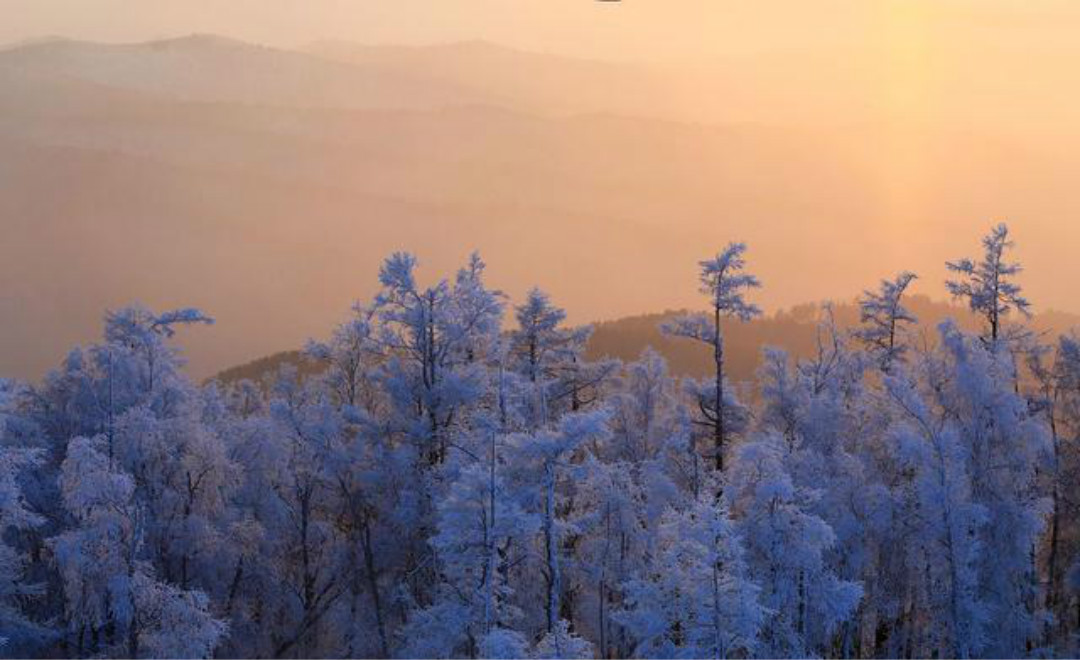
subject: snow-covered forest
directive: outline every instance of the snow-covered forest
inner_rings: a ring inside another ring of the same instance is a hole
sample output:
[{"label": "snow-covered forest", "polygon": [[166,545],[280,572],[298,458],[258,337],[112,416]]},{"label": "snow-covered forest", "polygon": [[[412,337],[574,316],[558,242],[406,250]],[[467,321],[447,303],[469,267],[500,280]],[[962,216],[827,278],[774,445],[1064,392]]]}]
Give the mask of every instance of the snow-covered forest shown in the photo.
[{"label": "snow-covered forest", "polygon": [[823,317],[815,358],[795,361],[780,347],[768,349],[754,383],[731,382],[725,373],[723,325],[757,317],[753,252],[736,242],[699,264],[703,311],[668,324],[665,332],[708,346],[715,366],[703,380],[672,378],[661,355],[648,349],[633,363],[584,359],[590,328],[568,326],[562,309],[539,288],[515,301],[488,286],[479,256],[434,285],[418,283],[414,256],[394,253],[380,268],[378,296],[358,304],[331,335],[305,349],[327,369],[313,378],[284,368],[274,384],[191,382],[172,339],[180,328],[213,322],[200,310],[157,312],[138,306],[107,312],[101,342],[73,349],[41,383],[0,383],[0,655],[46,657],[701,657],[1064,657],[1080,655],[1080,335],[1045,336],[1024,327],[1030,308],[1003,224],[949,267],[948,292],[986,321],[980,334],[945,321],[933,335],[920,334],[903,298],[922,282],[902,272],[861,297],[862,324],[851,332]]}]

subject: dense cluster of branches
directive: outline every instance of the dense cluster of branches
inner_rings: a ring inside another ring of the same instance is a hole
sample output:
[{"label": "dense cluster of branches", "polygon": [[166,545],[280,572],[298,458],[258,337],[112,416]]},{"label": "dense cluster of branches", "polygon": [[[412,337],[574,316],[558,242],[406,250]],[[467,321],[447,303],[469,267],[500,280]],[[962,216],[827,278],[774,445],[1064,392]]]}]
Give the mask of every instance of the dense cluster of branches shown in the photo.
[{"label": "dense cluster of branches", "polygon": [[452,279],[421,287],[411,255],[394,254],[381,267],[381,293],[307,353],[327,366],[318,378],[283,370],[272,384],[192,385],[169,341],[177,325],[210,321],[192,309],[161,315],[133,307],[107,315],[103,342],[75,350],[41,383],[0,386],[0,654],[79,657],[748,657],[1066,656],[1080,652],[1080,532],[1076,486],[1080,461],[1080,340],[1070,335],[1047,341],[1006,320],[1010,311],[1026,313],[1003,225],[985,239],[985,257],[949,264],[957,278],[948,288],[987,321],[978,337],[944,322],[935,337],[913,342],[903,296],[915,276],[906,272],[862,297],[862,327],[848,334],[823,318],[817,356],[796,363],[780,349],[768,349],[755,388],[735,390],[724,378],[724,325],[760,313],[747,297],[760,282],[746,271],[745,246],[736,243],[700,266],[709,311],[672,322],[667,331],[709,345],[716,369],[709,379],[676,381],[655,351],[627,364],[584,360],[588,329],[565,327],[563,313],[538,289],[517,307],[483,283],[483,263],[475,257]]}]

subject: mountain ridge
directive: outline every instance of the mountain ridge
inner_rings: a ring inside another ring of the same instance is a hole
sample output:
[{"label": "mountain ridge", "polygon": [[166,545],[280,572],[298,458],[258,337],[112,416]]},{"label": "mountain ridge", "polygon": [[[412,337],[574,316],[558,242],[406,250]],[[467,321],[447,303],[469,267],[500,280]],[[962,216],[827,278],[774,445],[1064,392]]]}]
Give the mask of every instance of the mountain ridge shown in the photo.
[{"label": "mountain ridge", "polygon": [[[828,308],[838,328],[846,331],[858,325],[858,311],[855,302],[803,303],[746,323],[724,321],[727,362],[731,379],[736,382],[750,381],[760,365],[761,350],[768,346],[782,348],[798,359],[810,358],[816,348],[816,334]],[[712,373],[712,357],[707,348],[695,342],[664,335],[660,328],[662,323],[693,310],[666,310],[662,312],[637,314],[589,324],[594,330],[586,349],[588,359],[616,358],[626,362],[637,359],[646,348],[656,350],[667,360],[670,371],[676,376],[705,377]],[[246,379],[265,384],[284,366],[296,368],[301,375],[316,375],[322,370],[318,363],[305,357],[299,348],[277,352],[224,369],[207,379],[225,385]],[[920,320],[915,332],[933,343],[935,327],[947,317],[969,331],[978,331],[980,320],[968,310],[951,302],[930,299],[924,295],[912,295],[904,302]],[[1048,310],[1033,317],[1028,325],[1036,331],[1054,335],[1080,330],[1080,315]]]},{"label": "mountain ridge", "polygon": [[[568,114],[612,110],[642,89],[661,84],[638,66],[520,50],[491,42],[466,41],[418,46],[370,45],[333,41],[317,42],[295,49],[260,44],[214,34],[199,33],[145,41],[116,43],[58,38],[0,46],[0,65],[56,74],[99,83],[109,82],[187,100],[230,100],[300,107],[431,107],[435,105],[494,105],[547,114]],[[610,88],[597,92],[594,84],[576,89],[586,79],[605,75]],[[226,75],[238,89],[211,82]],[[641,98],[661,96],[655,88]],[[206,81],[191,77],[195,70]]]}]

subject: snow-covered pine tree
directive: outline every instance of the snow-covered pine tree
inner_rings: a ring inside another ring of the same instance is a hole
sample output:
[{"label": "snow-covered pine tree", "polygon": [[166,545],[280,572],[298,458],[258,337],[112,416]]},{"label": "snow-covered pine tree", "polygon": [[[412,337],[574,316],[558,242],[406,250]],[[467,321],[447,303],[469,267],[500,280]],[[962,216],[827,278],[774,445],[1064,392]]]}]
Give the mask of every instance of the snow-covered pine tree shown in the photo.
[{"label": "snow-covered pine tree", "polygon": [[744,272],[746,245],[742,243],[732,243],[714,258],[700,262],[700,290],[709,300],[710,312],[680,317],[664,325],[663,330],[670,335],[694,340],[708,345],[713,353],[714,375],[710,382],[701,382],[694,388],[702,421],[711,431],[716,471],[722,472],[724,468],[725,443],[730,432],[729,412],[736,408],[729,389],[725,390],[724,346],[721,322],[725,317],[746,321],[761,315],[761,309],[746,300],[748,290],[762,286],[754,275]]},{"label": "snow-covered pine tree", "polygon": [[1030,303],[1022,294],[1021,288],[1012,279],[1023,270],[1019,263],[1006,261],[1006,251],[1014,247],[1006,223],[997,224],[982,240],[984,254],[978,262],[968,258],[946,263],[949,270],[957,274],[959,279],[946,281],[947,289],[954,298],[966,301],[970,309],[984,319],[986,325],[984,342],[996,343],[1004,330],[1004,322],[1008,314],[1014,310],[1026,317],[1030,317]]},{"label": "snow-covered pine tree", "polygon": [[859,299],[861,326],[855,330],[854,334],[878,360],[881,369],[887,372],[894,361],[901,360],[908,347],[905,341],[905,326],[917,323],[917,319],[903,304],[902,299],[910,284],[918,277],[913,273],[904,271],[891,280],[882,280],[877,291],[865,291]]}]

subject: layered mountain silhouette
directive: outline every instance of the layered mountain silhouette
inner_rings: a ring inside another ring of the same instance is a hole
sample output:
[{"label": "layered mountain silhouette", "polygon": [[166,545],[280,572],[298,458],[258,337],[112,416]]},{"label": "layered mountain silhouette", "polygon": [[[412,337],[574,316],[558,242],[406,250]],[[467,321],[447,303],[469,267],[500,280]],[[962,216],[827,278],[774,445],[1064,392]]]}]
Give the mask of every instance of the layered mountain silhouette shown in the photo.
[{"label": "layered mountain silhouette", "polygon": [[[1075,272],[1066,247],[1078,237],[1068,162],[1056,153],[959,130],[866,122],[824,125],[751,123],[720,114],[708,125],[678,115],[676,83],[653,68],[529,53],[480,42],[418,48],[321,43],[298,50],[268,48],[211,35],[124,45],[47,40],[0,50],[0,364],[0,373],[34,378],[56,363],[69,346],[97,337],[102,310],[138,300],[155,308],[197,305],[218,319],[218,325],[183,335],[196,377],[325,335],[355,301],[373,294],[380,260],[395,249],[417,252],[427,279],[451,275],[474,248],[486,256],[491,281],[517,300],[530,285],[541,284],[577,323],[698,304],[696,263],[734,239],[749,241],[752,269],[766,282],[758,300],[772,309],[829,297],[846,299],[899,269],[918,270],[929,294],[940,297],[944,260],[971,253],[991,220],[1010,216],[1022,250],[1038,245],[1040,258],[1024,277],[1037,304],[1064,306],[1061,300],[1040,301],[1037,285]],[[897,170],[893,153],[910,159]]]},{"label": "layered mountain silhouette", "polygon": [[526,52],[478,41],[426,47],[366,46],[344,42],[317,42],[301,50],[286,50],[256,45],[213,35],[190,36],[135,44],[102,44],[52,38],[12,47],[0,54],[1,65],[40,79],[62,79],[158,95],[179,101],[283,106],[299,108],[374,109],[422,109],[466,105],[491,105],[541,113],[609,113],[635,106],[649,114],[670,114],[671,88],[662,78],[642,68]]}]

